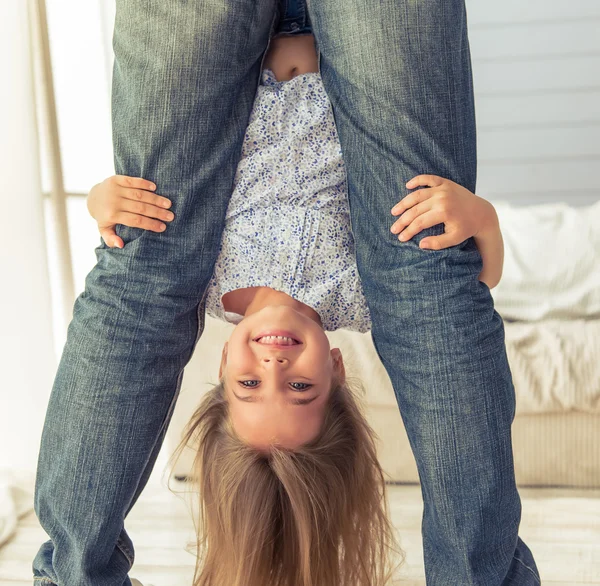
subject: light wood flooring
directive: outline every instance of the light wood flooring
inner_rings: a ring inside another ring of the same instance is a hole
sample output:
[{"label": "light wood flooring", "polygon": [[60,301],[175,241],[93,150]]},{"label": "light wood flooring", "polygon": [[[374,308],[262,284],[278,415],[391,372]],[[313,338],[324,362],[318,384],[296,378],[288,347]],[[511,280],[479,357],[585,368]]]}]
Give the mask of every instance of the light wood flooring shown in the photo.
[{"label": "light wood flooring", "polygon": [[[555,488],[533,488],[519,487],[522,503],[522,517],[519,534],[533,551],[544,586],[600,585],[600,490],[578,490]],[[125,521],[125,525],[135,545],[135,563],[129,575],[153,586],[191,586],[194,564],[193,546],[194,532],[188,495],[189,485],[170,479],[169,484],[175,495],[167,487],[167,474],[160,459],[147,486]],[[421,532],[423,505],[419,485],[389,486],[389,496],[393,520],[400,537],[400,544],[406,553],[406,562],[400,571],[398,585],[407,586],[425,586]],[[21,586],[33,584],[31,563],[39,547],[48,537],[40,525],[33,510],[20,523],[15,535],[0,551],[0,586]]]}]

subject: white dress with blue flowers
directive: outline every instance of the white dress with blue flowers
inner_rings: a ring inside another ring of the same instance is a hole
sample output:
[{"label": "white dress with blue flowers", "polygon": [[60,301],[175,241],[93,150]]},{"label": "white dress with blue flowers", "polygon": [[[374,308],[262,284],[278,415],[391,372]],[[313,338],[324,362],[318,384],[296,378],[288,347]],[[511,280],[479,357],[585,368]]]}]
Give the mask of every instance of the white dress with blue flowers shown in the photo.
[{"label": "white dress with blue flowers", "polygon": [[206,308],[208,315],[237,324],[244,316],[225,311],[221,297],[234,289],[263,286],[282,291],[311,307],[319,314],[325,330],[331,331],[342,328],[363,332],[370,330],[370,317],[357,269],[348,205],[346,174],[331,105],[319,72],[304,73],[286,81],[277,81],[272,71],[266,67],[262,72],[234,181],[234,190],[229,204],[219,253],[207,293]]}]

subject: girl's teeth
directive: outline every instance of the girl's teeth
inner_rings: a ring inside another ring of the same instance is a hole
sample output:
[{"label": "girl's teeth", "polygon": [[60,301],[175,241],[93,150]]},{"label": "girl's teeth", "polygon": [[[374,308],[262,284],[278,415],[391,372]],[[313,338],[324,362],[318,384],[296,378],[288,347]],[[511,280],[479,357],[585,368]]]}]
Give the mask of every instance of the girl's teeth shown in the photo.
[{"label": "girl's teeth", "polygon": [[256,340],[260,343],[267,344],[277,344],[294,345],[297,343],[293,339],[288,337],[282,336],[264,336],[258,340]]}]

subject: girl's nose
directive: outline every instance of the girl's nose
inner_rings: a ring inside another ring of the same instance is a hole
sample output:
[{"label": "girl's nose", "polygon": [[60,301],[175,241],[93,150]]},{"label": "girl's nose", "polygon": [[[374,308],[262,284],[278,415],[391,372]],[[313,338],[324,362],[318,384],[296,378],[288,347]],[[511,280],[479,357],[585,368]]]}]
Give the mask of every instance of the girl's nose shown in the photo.
[{"label": "girl's nose", "polygon": [[271,363],[275,364],[278,363],[282,365],[287,365],[288,363],[289,362],[287,358],[281,357],[266,356],[262,358],[262,361],[266,363]]}]

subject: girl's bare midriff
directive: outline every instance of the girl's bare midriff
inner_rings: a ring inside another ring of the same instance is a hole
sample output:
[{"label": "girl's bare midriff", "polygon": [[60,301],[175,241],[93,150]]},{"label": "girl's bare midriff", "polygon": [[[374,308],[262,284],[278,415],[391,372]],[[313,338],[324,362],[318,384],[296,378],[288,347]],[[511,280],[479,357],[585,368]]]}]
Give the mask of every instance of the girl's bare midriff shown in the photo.
[{"label": "girl's bare midriff", "polygon": [[282,35],[272,38],[266,55],[263,64],[263,68],[268,68],[272,70],[277,81],[287,81],[301,74],[319,71],[318,55],[316,48],[314,35],[310,34],[305,34],[301,35]]}]

